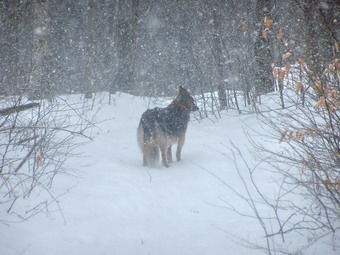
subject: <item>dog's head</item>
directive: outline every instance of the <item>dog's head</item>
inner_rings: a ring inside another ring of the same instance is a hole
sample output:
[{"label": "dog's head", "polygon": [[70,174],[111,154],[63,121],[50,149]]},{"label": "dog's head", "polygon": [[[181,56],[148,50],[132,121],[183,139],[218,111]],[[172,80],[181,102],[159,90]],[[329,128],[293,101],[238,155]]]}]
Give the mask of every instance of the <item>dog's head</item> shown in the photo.
[{"label": "dog's head", "polygon": [[188,91],[181,86],[179,88],[178,94],[176,100],[178,103],[184,106],[190,111],[195,111],[199,110],[199,109],[195,103],[194,99],[193,98]]}]

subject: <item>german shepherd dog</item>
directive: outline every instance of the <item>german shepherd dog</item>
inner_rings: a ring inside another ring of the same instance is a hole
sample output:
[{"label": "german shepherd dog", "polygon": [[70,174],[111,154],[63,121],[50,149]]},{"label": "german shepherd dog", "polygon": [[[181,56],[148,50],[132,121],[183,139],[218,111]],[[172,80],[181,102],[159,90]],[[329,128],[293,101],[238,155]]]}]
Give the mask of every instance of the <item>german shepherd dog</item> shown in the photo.
[{"label": "german shepherd dog", "polygon": [[198,110],[194,100],[188,91],[180,86],[177,97],[173,100],[171,104],[164,108],[157,108],[150,109],[144,112],[141,117],[140,123],[137,130],[137,138],[139,146],[143,154],[143,166],[155,166],[159,160],[159,150],[161,153],[162,162],[165,167],[169,167],[169,165],[172,161],[172,156],[171,145],[177,143],[176,160],[181,161],[181,151],[184,144],[186,131],[190,117],[190,112]]}]

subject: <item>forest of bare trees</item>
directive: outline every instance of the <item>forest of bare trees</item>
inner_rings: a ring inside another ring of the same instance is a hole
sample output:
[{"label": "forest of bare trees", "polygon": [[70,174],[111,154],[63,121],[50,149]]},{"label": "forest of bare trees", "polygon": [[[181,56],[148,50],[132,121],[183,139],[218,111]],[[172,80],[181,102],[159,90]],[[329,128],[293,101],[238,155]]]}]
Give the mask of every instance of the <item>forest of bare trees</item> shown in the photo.
[{"label": "forest of bare trees", "polygon": [[[271,0],[207,0],[203,1],[185,0],[86,0],[82,1],[34,0],[2,0],[0,6],[0,99],[6,102],[0,109],[0,180],[0,189],[5,195],[9,213],[19,197],[27,197],[36,186],[47,190],[57,172],[63,172],[62,164],[73,146],[80,145],[73,141],[74,135],[88,138],[85,131],[93,124],[82,116],[88,105],[68,105],[67,109],[61,106],[59,96],[63,94],[83,93],[85,98],[91,98],[94,93],[105,91],[112,93],[119,91],[136,95],[156,97],[173,95],[178,86],[187,87],[202,105],[201,116],[213,113],[216,117],[221,110],[237,109],[240,114],[239,99],[251,108],[273,132],[264,135],[287,145],[282,151],[272,151],[257,143],[251,144],[258,152],[259,162],[269,164],[282,179],[279,190],[292,197],[299,195],[305,198],[306,205],[297,205],[278,195],[274,200],[267,199],[265,192],[254,183],[248,184],[255,190],[246,199],[251,205],[268,239],[268,246],[264,248],[268,254],[275,254],[276,247],[270,238],[280,236],[283,240],[286,233],[306,230],[316,240],[324,234],[339,231],[338,221],[340,214],[340,81],[340,2],[336,0],[291,0],[287,1]],[[261,96],[275,91],[281,109],[268,109],[261,103]],[[271,226],[257,211],[259,204],[269,206],[278,225]],[[252,179],[257,169],[242,161],[242,154],[238,148],[233,147],[233,160],[242,162]],[[27,164],[34,174],[30,176],[20,169]],[[77,126],[68,122],[70,115],[78,117]],[[286,219],[280,218],[279,213],[289,209]],[[290,224],[290,217],[300,219],[296,225]],[[298,169],[302,173],[299,177],[290,169]],[[50,163],[43,166],[42,159]],[[37,211],[46,205],[41,204]]]},{"label": "forest of bare trees", "polygon": [[[196,93],[226,89],[244,91],[247,98],[274,90],[272,68],[281,62],[281,55],[285,50],[276,36],[279,29],[283,29],[285,37],[298,55],[303,55],[307,50],[314,54],[307,54],[326,62],[332,58],[333,39],[339,37],[338,26],[338,1],[315,1],[311,0],[279,1],[268,0],[254,1],[155,1],[151,0],[117,1],[60,1],[20,0],[16,1],[1,1],[0,7],[1,31],[0,47],[1,69],[0,86],[4,94],[16,94],[24,92],[32,95],[82,92],[87,93],[105,90],[113,92],[117,90],[146,95],[172,94],[174,89],[181,85],[189,88]],[[266,16],[275,22],[263,38],[263,21]],[[310,63],[315,63],[311,56]]]}]

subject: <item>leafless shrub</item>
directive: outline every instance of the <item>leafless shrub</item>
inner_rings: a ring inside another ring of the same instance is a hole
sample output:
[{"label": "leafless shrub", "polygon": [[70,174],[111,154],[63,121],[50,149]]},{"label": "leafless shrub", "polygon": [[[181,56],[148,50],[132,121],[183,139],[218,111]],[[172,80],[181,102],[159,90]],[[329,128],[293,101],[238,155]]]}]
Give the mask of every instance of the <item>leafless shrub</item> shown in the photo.
[{"label": "leafless shrub", "polygon": [[[256,245],[248,240],[243,239],[241,243],[253,248],[259,248],[267,254],[301,254],[308,253],[308,249],[327,236],[332,241],[333,249],[340,249],[338,244],[340,225],[340,105],[338,59],[326,67],[321,75],[309,69],[301,58],[294,67],[284,67],[277,73],[284,86],[280,97],[267,97],[273,102],[263,102],[258,108],[258,115],[263,129],[254,133],[262,139],[252,139],[252,135],[248,135],[257,164],[251,165],[245,158],[240,149],[233,145],[231,159],[235,162],[239,176],[242,181],[245,194],[237,193],[239,197],[247,202],[252,212],[248,217],[253,217],[257,219],[262,229],[266,241],[264,245]],[[265,188],[257,178],[261,178],[263,171],[268,171],[271,178]],[[291,247],[285,246],[285,242],[294,243],[294,240],[300,240]],[[233,211],[240,213],[240,209],[229,206]],[[290,72],[290,80],[283,83]],[[284,101],[284,110],[281,106]]]},{"label": "leafless shrub", "polygon": [[[57,198],[60,194],[54,194],[51,190],[56,175],[68,173],[64,165],[65,161],[73,155],[72,151],[78,146],[91,138],[87,135],[87,131],[93,124],[84,117],[84,113],[87,109],[86,104],[72,103],[60,97],[56,99],[42,100],[31,103],[23,96],[14,96],[1,101],[0,115],[0,206],[2,211],[6,211],[7,215],[1,215],[0,222],[8,223],[25,220],[38,213],[48,210],[49,204],[54,203],[59,207]],[[86,139],[78,139],[79,136]]]}]

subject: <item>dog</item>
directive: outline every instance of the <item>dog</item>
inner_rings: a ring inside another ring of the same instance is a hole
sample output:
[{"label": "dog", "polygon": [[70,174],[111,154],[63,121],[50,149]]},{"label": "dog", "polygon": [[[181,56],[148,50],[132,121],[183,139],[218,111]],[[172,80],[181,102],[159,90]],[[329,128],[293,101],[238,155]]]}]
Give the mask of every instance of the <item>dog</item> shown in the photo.
[{"label": "dog", "polygon": [[171,104],[164,108],[157,107],[152,109],[149,109],[142,114],[139,125],[137,129],[137,140],[140,148],[143,154],[143,166],[155,166],[159,160],[159,150],[161,153],[162,162],[165,167],[169,167],[169,163],[172,163],[172,144],[177,143],[176,160],[181,161],[181,153],[185,140],[185,136],[189,120],[190,120],[190,112],[196,111],[199,109],[195,103],[194,99],[187,90],[180,86],[178,92],[177,96],[171,103]]}]

